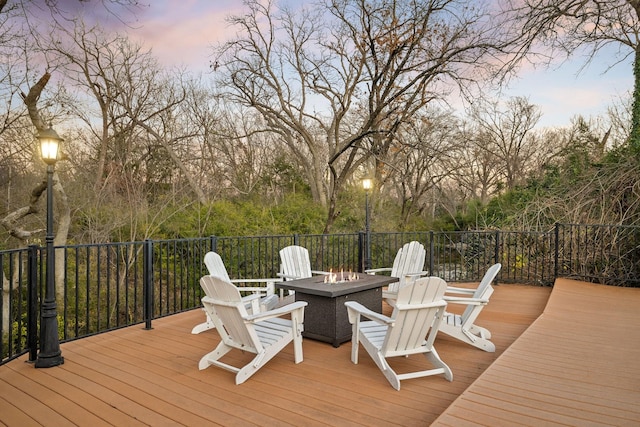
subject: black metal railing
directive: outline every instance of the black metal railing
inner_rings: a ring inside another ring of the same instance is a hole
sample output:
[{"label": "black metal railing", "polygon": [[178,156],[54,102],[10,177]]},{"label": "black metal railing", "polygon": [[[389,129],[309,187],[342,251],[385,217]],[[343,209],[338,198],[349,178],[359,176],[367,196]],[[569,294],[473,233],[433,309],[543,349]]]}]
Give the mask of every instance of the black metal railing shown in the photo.
[{"label": "black metal railing", "polygon": [[556,226],[553,231],[555,243],[554,260],[554,277],[575,277],[587,281],[612,285],[640,287],[640,227],[612,225],[589,225],[564,224]]},{"label": "black metal railing", "polygon": [[[220,253],[231,278],[275,278],[280,266],[279,249],[296,243],[309,249],[313,270],[363,271],[365,244],[370,244],[372,268],[391,266],[398,249],[408,241],[417,240],[427,248],[426,270],[451,282],[478,281],[490,265],[499,262],[504,264],[497,281],[504,283],[552,285],[556,277],[567,277],[619,286],[640,286],[640,227],[597,225],[559,224],[548,232],[482,231],[450,232],[371,233],[371,242],[366,242],[366,233],[240,237],[212,237],[135,242],[56,246],[57,275],[59,336],[63,342],[135,324],[142,324],[150,330],[153,319],[198,307],[202,294],[198,279],[207,272],[202,261],[206,252],[212,250]],[[46,247],[32,246],[24,249],[0,251],[0,265],[2,269],[0,320],[0,364],[28,352],[30,361],[36,358],[39,312],[39,297],[43,296]]]},{"label": "black metal railing", "polygon": [[0,251],[0,265],[2,274],[0,284],[1,295],[0,316],[0,363],[34,349],[33,357],[35,357],[35,351],[37,344],[37,324],[38,304],[37,297],[38,291],[37,287],[39,274],[37,267],[42,264],[37,258],[39,254],[31,247],[22,249]]}]

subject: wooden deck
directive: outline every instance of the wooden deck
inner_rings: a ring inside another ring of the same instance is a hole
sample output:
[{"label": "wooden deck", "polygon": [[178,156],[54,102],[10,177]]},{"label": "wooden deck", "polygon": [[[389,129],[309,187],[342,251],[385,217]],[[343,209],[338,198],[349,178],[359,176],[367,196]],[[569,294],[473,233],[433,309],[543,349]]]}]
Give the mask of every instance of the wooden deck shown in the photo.
[{"label": "wooden deck", "polygon": [[538,426],[545,425],[588,426],[640,426],[640,367],[640,289],[612,287],[562,279],[558,279],[543,314],[432,424],[440,426],[510,426],[519,425]]},{"label": "wooden deck", "polygon": [[[426,426],[438,419],[438,423],[458,425],[457,414],[467,412],[468,408],[455,409],[466,395],[465,391],[484,372],[500,376],[493,368],[487,369],[542,313],[551,292],[550,288],[500,284],[477,322],[492,331],[497,353],[486,353],[441,334],[435,342],[442,359],[453,369],[454,381],[450,382],[439,376],[404,381],[400,392],[392,388],[365,352],[361,352],[360,363],[354,366],[350,361],[350,342],[338,348],[308,339],[304,341],[304,362],[295,366],[291,344],[244,384],[236,387],[232,373],[213,367],[198,372],[197,364],[201,356],[213,348],[219,339],[215,330],[191,336],[191,327],[202,321],[205,314],[197,310],[156,320],[149,331],[137,326],[62,344],[65,365],[47,369],[35,369],[24,357],[0,367],[0,425],[15,426],[117,425],[128,426],[144,425],[233,426],[257,425]],[[613,397],[621,390],[613,387],[618,383],[631,387],[629,400],[637,404],[640,387],[635,363],[640,355],[637,308],[640,300],[628,301],[627,293],[618,294],[614,291],[609,303],[626,309],[626,322],[635,322],[635,330],[630,330],[626,344],[612,362],[618,368],[602,371],[593,361],[583,368],[594,369],[580,384],[580,396],[592,396],[591,405],[614,405],[609,408],[610,424],[630,419],[617,417],[630,406]],[[610,318],[610,310],[600,317],[598,334],[591,330],[558,329],[558,339],[592,344],[580,350],[586,358],[601,353],[595,349],[612,345],[605,354],[611,355],[619,343],[608,338],[602,343],[599,333],[617,330],[618,322]],[[538,366],[539,373],[551,378],[564,376],[563,350],[555,355],[557,364]],[[541,384],[546,378],[536,372],[538,350],[529,355],[525,366],[513,366]],[[549,357],[554,345],[537,333],[524,335],[523,339],[542,344],[539,357]],[[394,365],[400,373],[406,367],[425,366],[424,358],[398,358]],[[484,399],[497,395],[505,405],[508,392],[499,387]],[[595,319],[595,314],[575,309],[572,315]],[[248,360],[249,356],[238,352],[231,355],[229,361]],[[568,424],[576,424],[584,419],[571,411]],[[563,398],[572,399],[573,389],[565,389]],[[568,302],[551,299],[553,306]],[[587,380],[592,376],[601,380],[594,383]],[[521,351],[514,347],[505,354]],[[599,401],[601,396],[608,396],[604,403]],[[532,395],[534,410],[537,397]],[[606,424],[601,418],[594,423]],[[607,391],[599,390],[604,383]],[[565,310],[560,306],[553,311]]]}]

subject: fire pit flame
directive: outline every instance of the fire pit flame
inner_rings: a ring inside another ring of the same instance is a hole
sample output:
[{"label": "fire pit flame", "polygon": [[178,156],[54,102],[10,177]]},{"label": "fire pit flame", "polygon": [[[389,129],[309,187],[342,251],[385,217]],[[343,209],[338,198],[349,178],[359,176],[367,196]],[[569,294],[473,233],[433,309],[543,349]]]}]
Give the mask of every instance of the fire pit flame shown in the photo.
[{"label": "fire pit flame", "polygon": [[329,274],[325,275],[324,279],[324,283],[332,284],[335,283],[340,283],[359,280],[359,277],[357,274],[350,271],[345,275],[344,271],[341,270],[339,275],[332,272],[332,269],[330,269]]}]

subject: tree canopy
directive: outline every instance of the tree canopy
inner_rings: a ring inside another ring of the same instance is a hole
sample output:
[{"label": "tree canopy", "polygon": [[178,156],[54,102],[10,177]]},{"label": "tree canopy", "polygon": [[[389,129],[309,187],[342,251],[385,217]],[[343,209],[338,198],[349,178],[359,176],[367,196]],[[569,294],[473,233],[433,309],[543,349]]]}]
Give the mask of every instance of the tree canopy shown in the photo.
[{"label": "tree canopy", "polygon": [[[636,222],[637,184],[616,175],[615,162],[634,167],[622,153],[638,147],[632,135],[637,123],[635,108],[613,105],[609,115],[596,119],[578,117],[567,129],[538,129],[539,109],[525,97],[505,98],[490,90],[516,72],[522,60],[540,60],[590,46],[593,59],[606,43],[619,43],[622,61],[636,47],[634,2],[556,1],[471,2],[459,0],[330,0],[284,5],[271,1],[246,0],[246,13],[227,18],[238,35],[213,48],[212,72],[205,75],[163,66],[153,52],[134,42],[125,32],[113,32],[60,8],[58,2],[0,2],[0,54],[0,96],[3,102],[0,136],[0,223],[5,247],[37,242],[42,233],[42,166],[33,132],[52,125],[65,137],[65,159],[56,165],[57,244],[69,240],[84,242],[203,235],[219,232],[295,232],[295,227],[313,232],[361,230],[364,221],[362,177],[375,178],[371,201],[374,229],[385,231],[431,227],[464,228],[513,224],[542,227],[564,218],[629,223]],[[104,1],[105,13],[127,13],[138,1]],[[455,93],[470,100],[465,111],[455,111],[449,102]],[[619,196],[604,203],[601,196],[605,188]],[[247,216],[230,224],[225,216]],[[571,179],[572,187],[560,183],[561,179]]]},{"label": "tree canopy", "polygon": [[634,81],[632,114],[630,132],[628,141],[630,150],[636,155],[640,155],[640,1],[636,0],[509,0],[504,7],[505,15],[509,17],[513,28],[518,28],[521,34],[521,43],[520,54],[524,56],[534,54],[539,58],[554,59],[557,55],[570,56],[576,53],[585,54],[585,66],[598,59],[598,53],[605,48],[613,46],[618,52],[615,62],[607,65],[612,67],[632,56]]}]

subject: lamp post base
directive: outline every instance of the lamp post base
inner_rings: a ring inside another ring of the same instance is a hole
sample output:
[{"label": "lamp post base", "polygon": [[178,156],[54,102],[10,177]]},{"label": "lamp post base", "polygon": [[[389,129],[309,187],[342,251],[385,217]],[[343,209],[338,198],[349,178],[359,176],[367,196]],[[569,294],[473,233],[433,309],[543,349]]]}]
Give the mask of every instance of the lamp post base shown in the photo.
[{"label": "lamp post base", "polygon": [[[50,298],[46,298],[42,305],[40,340],[40,349],[35,362],[35,368],[47,368],[62,365],[65,359],[61,356],[61,351],[59,342],[57,314],[55,298],[51,297],[54,291],[51,285],[48,293]],[[48,284],[53,285],[53,283]]]},{"label": "lamp post base", "polygon": [[64,358],[59,352],[58,354],[49,356],[50,355],[45,355],[39,354],[34,364],[35,368],[48,368],[58,366],[64,364]]}]

